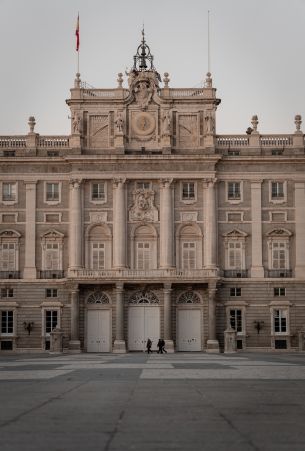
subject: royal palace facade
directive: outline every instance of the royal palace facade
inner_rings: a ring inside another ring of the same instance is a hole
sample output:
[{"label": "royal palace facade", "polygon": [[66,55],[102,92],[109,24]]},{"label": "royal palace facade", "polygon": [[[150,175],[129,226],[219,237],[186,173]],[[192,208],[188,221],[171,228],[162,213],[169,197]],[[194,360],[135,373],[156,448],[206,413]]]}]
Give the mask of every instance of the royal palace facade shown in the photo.
[{"label": "royal palace facade", "polygon": [[42,136],[35,131],[35,117],[29,117],[29,133],[24,136],[0,136],[0,268],[1,352],[48,351],[54,328],[61,337],[63,348],[71,351],[102,352],[144,351],[147,338],[151,338],[154,348],[159,337],[164,338],[169,351],[190,351],[219,352],[225,348],[225,331],[232,333],[238,350],[302,350],[304,346],[305,308],[305,167],[304,136],[301,130],[301,116],[295,116],[295,131],[288,135],[263,135],[259,133],[258,118],[254,115],[247,133],[239,135],[216,135],[216,109],[220,103],[209,72],[202,88],[175,89],[171,87],[168,72],[161,81],[144,36],[134,58],[134,66],[127,75],[128,87],[123,87],[123,76],[119,73],[115,89],[95,89],[82,82],[78,72],[67,103],[71,111],[71,134],[67,136]]}]

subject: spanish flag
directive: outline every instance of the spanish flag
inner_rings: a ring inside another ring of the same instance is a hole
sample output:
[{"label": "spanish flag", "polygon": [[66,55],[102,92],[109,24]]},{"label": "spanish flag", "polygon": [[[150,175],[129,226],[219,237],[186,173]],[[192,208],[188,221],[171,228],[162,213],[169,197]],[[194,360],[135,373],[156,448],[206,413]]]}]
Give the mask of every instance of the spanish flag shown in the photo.
[{"label": "spanish flag", "polygon": [[78,14],[76,26],[76,32],[75,30],[76,40],[76,51],[79,51],[80,40],[79,31],[79,14]]}]

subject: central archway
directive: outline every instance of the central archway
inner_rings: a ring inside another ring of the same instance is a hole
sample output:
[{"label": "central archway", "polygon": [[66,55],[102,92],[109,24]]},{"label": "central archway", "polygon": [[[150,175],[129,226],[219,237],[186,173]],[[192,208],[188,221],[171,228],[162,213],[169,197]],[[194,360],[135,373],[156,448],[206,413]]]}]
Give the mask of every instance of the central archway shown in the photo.
[{"label": "central archway", "polygon": [[155,294],[151,291],[137,291],[129,298],[128,315],[128,349],[131,351],[145,351],[147,339],[150,338],[152,341],[152,349],[157,350],[157,343],[160,336],[160,313],[159,300]]}]

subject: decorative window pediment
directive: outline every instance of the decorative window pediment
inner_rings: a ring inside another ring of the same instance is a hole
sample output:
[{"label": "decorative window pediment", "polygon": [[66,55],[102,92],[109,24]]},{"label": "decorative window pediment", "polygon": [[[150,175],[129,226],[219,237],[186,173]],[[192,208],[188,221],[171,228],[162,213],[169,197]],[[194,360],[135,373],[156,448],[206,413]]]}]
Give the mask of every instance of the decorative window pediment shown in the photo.
[{"label": "decorative window pediment", "polygon": [[287,239],[292,236],[292,232],[284,228],[276,228],[265,234],[270,238],[287,238]]},{"label": "decorative window pediment", "polygon": [[243,231],[242,231],[238,229],[234,229],[224,234],[223,235],[225,239],[242,239],[247,237],[249,235]]},{"label": "decorative window pediment", "polygon": [[41,236],[42,240],[63,240],[64,236],[64,234],[54,229],[50,229]]}]

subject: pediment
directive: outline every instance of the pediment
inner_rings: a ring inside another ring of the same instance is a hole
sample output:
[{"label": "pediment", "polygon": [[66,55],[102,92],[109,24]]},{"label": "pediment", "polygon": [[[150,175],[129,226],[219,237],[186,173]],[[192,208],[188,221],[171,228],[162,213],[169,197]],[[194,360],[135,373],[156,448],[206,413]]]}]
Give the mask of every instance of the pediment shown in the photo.
[{"label": "pediment", "polygon": [[64,234],[60,232],[55,229],[50,229],[44,233],[41,237],[43,239],[60,239],[64,238]]},{"label": "pediment", "polygon": [[242,231],[238,229],[234,229],[222,235],[225,237],[228,238],[244,238],[248,236],[248,234],[243,231]]},{"label": "pediment", "polygon": [[272,237],[288,237],[292,236],[292,232],[284,228],[277,228],[273,229],[269,232],[266,233],[267,236]]}]

